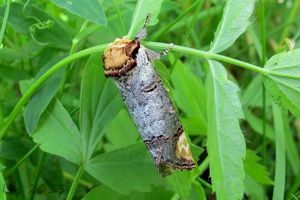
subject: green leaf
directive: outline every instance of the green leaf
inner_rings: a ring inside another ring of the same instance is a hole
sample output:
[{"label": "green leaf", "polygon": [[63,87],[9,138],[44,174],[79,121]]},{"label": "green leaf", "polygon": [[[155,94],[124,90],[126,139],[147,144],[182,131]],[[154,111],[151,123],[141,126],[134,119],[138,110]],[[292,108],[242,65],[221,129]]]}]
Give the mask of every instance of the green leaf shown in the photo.
[{"label": "green leaf", "polygon": [[0,165],[0,199],[2,200],[6,200],[6,194],[4,193],[8,192],[5,182],[4,178],[2,174],[2,169],[3,171],[4,167],[1,163]]},{"label": "green leaf", "polygon": [[[179,195],[181,199],[185,200],[189,198],[191,191],[193,182],[195,181],[194,179],[199,176],[199,172],[198,167],[194,169],[189,171],[175,171],[170,175],[165,178],[171,186],[172,187],[174,192]],[[194,160],[198,160],[199,156],[202,154],[203,150],[202,148],[196,145],[192,144],[190,144],[191,149]]]},{"label": "green leaf", "polygon": [[175,58],[171,53],[169,57],[171,63],[173,64],[172,69],[170,76],[170,79],[172,87],[170,94],[172,95],[178,108],[179,108],[179,114],[182,114],[181,119],[185,129],[188,134],[197,135],[201,134],[204,135],[207,130],[206,123],[207,125],[206,116],[206,110],[205,89],[203,85],[202,80],[196,77],[188,67],[183,64],[180,60]]},{"label": "green leaf", "polygon": [[[192,188],[192,184],[195,182],[195,178],[199,176],[199,168],[195,168],[195,169],[187,171],[188,170],[180,171],[178,170],[173,172],[172,174],[166,177],[165,178],[173,189],[174,193],[181,197],[179,198],[183,200],[184,200],[188,199],[191,193]],[[194,160],[198,160],[199,156],[202,154],[203,150],[202,148],[194,144],[190,144],[190,145]]]},{"label": "green leaf", "polygon": [[[115,117],[107,127],[105,137],[107,139],[107,143],[103,144],[106,151],[111,151],[120,148],[128,146],[128,145],[136,143],[138,139],[140,136],[138,131],[135,125],[126,108],[122,108],[124,109],[121,109],[117,116]],[[124,137],[124,134],[126,134],[126,137]]]},{"label": "green leaf", "polygon": [[[0,57],[1,61],[13,62],[17,61],[19,62],[22,60],[35,57],[37,53],[38,53],[42,50],[43,46],[39,45],[35,42],[32,40],[29,41],[24,43],[21,47],[15,48],[4,48],[0,49]],[[14,76],[13,76],[10,78],[18,78]],[[24,80],[23,77],[22,80]]]},{"label": "green leaf", "polygon": [[27,73],[15,67],[12,67],[4,65],[0,65],[0,76],[13,80],[22,80],[29,79],[30,77]]},{"label": "green leaf", "polygon": [[[263,119],[262,119],[258,117],[249,110],[248,109],[244,109],[244,111],[245,117],[247,121],[253,130],[258,133],[262,136],[263,136]],[[271,140],[274,140],[274,131],[271,125],[270,124],[265,122],[266,130],[266,137]]]},{"label": "green leaf", "polygon": [[262,185],[258,183],[252,178],[248,175],[246,173],[245,184],[245,192],[249,197],[252,200],[266,200],[268,199],[265,194],[264,191],[264,189]]},{"label": "green leaf", "polygon": [[13,135],[11,136],[6,137],[1,141],[0,148],[0,158],[10,160],[17,160],[24,156],[26,152],[27,152],[33,147],[32,143],[29,138],[25,138],[18,135]]},{"label": "green leaf", "polygon": [[[43,164],[42,168],[41,175],[42,178],[50,189],[51,191],[56,192],[61,191],[63,188],[65,183],[63,182],[65,181],[64,178],[62,168],[61,168],[59,160],[57,156],[46,154],[44,159],[43,160]],[[38,161],[34,164],[38,165]]]},{"label": "green leaf", "polygon": [[161,5],[163,1],[164,0],[138,0],[131,22],[131,26],[127,36],[129,39],[133,39],[142,28],[145,22],[146,17],[149,13],[151,15],[150,18],[150,22],[148,26],[150,26],[155,25],[158,21],[158,16],[160,12]]},{"label": "green leaf", "polygon": [[222,64],[216,61],[209,60],[209,73],[207,79],[207,85],[206,89],[207,93],[208,132],[207,135],[207,147],[210,160],[210,173],[212,180],[212,186],[217,195],[217,199],[228,199],[232,200],[237,199],[242,199],[244,187],[244,174],[243,159],[245,156],[245,143],[244,138],[239,126],[239,119],[243,118],[243,114],[240,101],[237,93],[239,89],[235,84],[227,79],[226,71]]},{"label": "green leaf", "polygon": [[197,200],[201,199],[202,200],[206,200],[206,197],[205,190],[202,186],[198,181],[194,181],[192,186],[192,190],[190,195],[189,200]]},{"label": "green leaf", "polygon": [[106,25],[106,17],[103,9],[101,5],[98,0],[83,0],[85,1],[79,0],[63,0],[65,1],[59,0],[51,0],[53,3],[62,8],[76,15],[86,19],[97,24],[102,25]]},{"label": "green leaf", "polygon": [[132,191],[141,192],[149,192],[151,189],[151,185],[160,185],[162,180],[157,170],[154,165],[153,160],[150,156],[144,144],[141,142],[136,144],[125,147],[111,152],[96,156],[90,160],[86,167],[86,171],[98,180],[103,184],[109,187],[115,191],[124,194],[128,194]]},{"label": "green leaf", "polygon": [[254,151],[250,150],[247,150],[246,153],[246,158],[244,162],[244,164],[245,172],[249,175],[256,181],[259,183],[264,184],[272,185],[273,183],[272,179],[269,178],[269,173],[266,167],[259,163],[258,163],[261,159],[260,157],[256,155]]},{"label": "green leaf", "polygon": [[46,115],[42,120],[39,128],[34,132],[32,136],[35,143],[40,144],[40,147],[42,150],[51,154],[58,155],[70,161],[79,165],[82,160],[81,140],[80,139],[81,137],[79,131],[74,123],[71,118],[69,114],[57,99],[52,108],[48,108],[45,113]]},{"label": "green leaf", "polygon": [[[242,91],[242,95],[241,98],[242,104],[244,107],[248,107],[252,108],[253,107],[257,107],[261,108],[262,106],[263,98],[263,86],[264,88],[263,81],[263,77],[260,73],[259,75],[255,75],[251,81],[248,85],[246,89]],[[272,98],[268,96],[266,96],[266,104],[267,106],[271,106]]]},{"label": "green leaf", "polygon": [[[256,26],[250,26],[247,30],[247,34],[252,38],[254,47],[257,55],[258,56],[260,61],[262,60],[262,42],[260,36],[259,31]],[[262,21],[261,23],[263,23]]]},{"label": "green leaf", "polygon": [[300,103],[299,105],[300,96],[300,49],[296,49],[291,51],[275,55],[268,60],[264,67],[267,71],[263,78],[264,83],[268,93],[274,98],[272,99],[282,107],[290,110],[295,116],[300,117]]},{"label": "green leaf", "polygon": [[[68,49],[71,44],[71,37],[62,25],[55,19],[42,10],[36,7],[29,5],[24,6],[24,4],[18,3],[11,3],[10,14],[8,20],[8,24],[12,26],[14,30],[23,34],[30,35],[34,40],[40,44],[59,48]],[[0,16],[4,11],[4,7],[0,7]]]},{"label": "green leaf", "polygon": [[[28,134],[32,134],[36,127],[38,123],[41,116],[48,106],[55,95],[60,85],[60,82],[63,74],[63,70],[62,69],[57,72],[51,77],[43,83],[43,84],[33,96],[32,96],[24,110],[23,116],[24,115],[25,126],[28,133]],[[47,70],[57,62],[63,58],[63,56],[59,56],[49,61],[41,70],[34,79],[36,80]]]},{"label": "green leaf", "polygon": [[123,105],[122,100],[118,90],[111,80],[105,77],[103,72],[102,65],[99,61],[100,55],[97,54],[92,56],[88,61],[84,72],[81,85],[80,106],[80,128],[83,141],[84,149],[84,157],[87,161],[90,158],[103,135],[103,130],[118,113],[124,104]]},{"label": "green leaf", "polygon": [[213,43],[212,43],[210,51],[217,53],[221,52],[225,50],[231,46],[235,41],[246,29],[250,24],[249,19],[252,13],[254,8],[255,0],[227,0],[223,13],[223,16],[218,26]]},{"label": "green leaf", "polygon": [[166,178],[169,183],[172,187],[174,191],[174,192],[180,196],[182,200],[187,200],[190,195],[191,190],[192,188],[192,184],[195,174],[195,173],[188,171],[176,171],[167,177]]},{"label": "green leaf", "polygon": [[[191,191],[193,182],[195,181],[195,178],[199,176],[199,168],[196,167],[195,169],[189,171],[183,170],[185,171],[178,171],[180,170],[175,171],[170,175],[165,178],[172,187],[174,192],[178,195],[179,195],[181,200],[187,199],[189,198]],[[190,145],[194,160],[198,160],[200,155],[203,153],[203,149],[200,147],[194,144],[190,144]]]},{"label": "green leaf", "polygon": [[34,82],[34,79],[30,79],[28,80],[23,80],[19,82],[19,85],[21,93],[24,94],[26,91],[26,89],[27,91]]},{"label": "green leaf", "polygon": [[172,197],[172,193],[168,191],[161,188],[156,188],[150,192],[141,193],[137,192],[133,192],[129,195],[125,195],[117,193],[109,188],[105,186],[102,185],[95,188],[88,193],[82,200],[92,200],[99,199],[100,196],[102,198],[100,199],[115,200],[162,200],[171,199]]}]

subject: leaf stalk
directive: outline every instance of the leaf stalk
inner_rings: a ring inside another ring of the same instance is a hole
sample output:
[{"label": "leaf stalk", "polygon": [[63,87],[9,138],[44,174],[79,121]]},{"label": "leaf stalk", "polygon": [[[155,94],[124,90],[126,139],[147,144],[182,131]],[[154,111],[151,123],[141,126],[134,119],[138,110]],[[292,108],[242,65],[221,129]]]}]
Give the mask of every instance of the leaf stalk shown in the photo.
[{"label": "leaf stalk", "polygon": [[66,200],[72,200],[73,196],[74,196],[75,192],[80,180],[82,175],[84,171],[84,169],[81,165],[78,170],[74,180],[72,184],[68,194]]}]

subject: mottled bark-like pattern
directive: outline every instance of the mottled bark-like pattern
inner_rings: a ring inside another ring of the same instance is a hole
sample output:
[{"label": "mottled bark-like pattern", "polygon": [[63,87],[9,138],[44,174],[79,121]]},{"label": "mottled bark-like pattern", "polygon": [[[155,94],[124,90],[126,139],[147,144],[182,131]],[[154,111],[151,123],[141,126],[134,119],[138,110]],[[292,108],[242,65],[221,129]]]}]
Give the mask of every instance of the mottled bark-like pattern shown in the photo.
[{"label": "mottled bark-like pattern", "polygon": [[[157,57],[154,52],[147,49],[141,45],[138,45],[138,50],[135,55],[128,55],[133,57],[136,62],[134,67],[127,71],[119,75],[117,71],[116,72],[117,76],[113,76],[117,85],[128,108],[128,110],[134,121],[138,129],[158,168],[163,175],[168,175],[172,169],[191,169],[195,167],[193,159],[178,116],[163,84],[152,63],[154,57]],[[109,67],[105,66],[105,70],[111,74],[113,70]],[[104,56],[104,65],[105,63],[105,54]]]}]

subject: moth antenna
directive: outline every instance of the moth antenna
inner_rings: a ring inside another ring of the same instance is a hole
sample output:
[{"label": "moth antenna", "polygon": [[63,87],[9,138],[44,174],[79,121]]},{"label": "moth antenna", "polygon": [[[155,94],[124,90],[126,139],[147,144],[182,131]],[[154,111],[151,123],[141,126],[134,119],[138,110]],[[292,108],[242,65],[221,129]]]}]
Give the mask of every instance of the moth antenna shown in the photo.
[{"label": "moth antenna", "polygon": [[137,35],[135,38],[135,40],[139,41],[139,42],[146,38],[147,34],[147,26],[148,26],[150,21],[151,13],[148,13],[146,17],[145,22],[142,29],[141,30]]},{"label": "moth antenna", "polygon": [[149,24],[151,15],[151,13],[148,13],[145,20],[143,27],[143,29],[146,29]]}]

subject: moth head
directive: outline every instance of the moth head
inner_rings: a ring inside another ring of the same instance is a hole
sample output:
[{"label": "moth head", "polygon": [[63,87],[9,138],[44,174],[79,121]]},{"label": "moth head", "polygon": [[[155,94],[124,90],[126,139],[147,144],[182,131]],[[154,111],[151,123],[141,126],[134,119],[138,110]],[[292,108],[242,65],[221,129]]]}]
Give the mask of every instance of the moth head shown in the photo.
[{"label": "moth head", "polygon": [[131,40],[124,38],[122,39],[117,39],[112,43],[108,46],[104,52],[103,59],[104,68],[106,77],[107,76],[119,76],[127,72],[136,66],[136,60],[135,62],[136,55],[140,46],[140,43],[136,40]]}]

